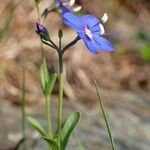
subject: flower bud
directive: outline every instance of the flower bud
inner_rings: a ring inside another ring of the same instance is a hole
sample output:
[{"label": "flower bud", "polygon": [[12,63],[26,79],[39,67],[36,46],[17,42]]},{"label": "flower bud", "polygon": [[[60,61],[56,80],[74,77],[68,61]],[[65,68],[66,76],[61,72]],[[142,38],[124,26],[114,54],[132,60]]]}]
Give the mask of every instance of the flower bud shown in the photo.
[{"label": "flower bud", "polygon": [[58,33],[58,37],[61,39],[63,36],[63,31],[60,29]]},{"label": "flower bud", "polygon": [[47,41],[49,41],[50,37],[48,32],[46,28],[41,24],[37,22],[36,21],[36,26],[37,30],[36,31],[39,36],[43,39]]}]

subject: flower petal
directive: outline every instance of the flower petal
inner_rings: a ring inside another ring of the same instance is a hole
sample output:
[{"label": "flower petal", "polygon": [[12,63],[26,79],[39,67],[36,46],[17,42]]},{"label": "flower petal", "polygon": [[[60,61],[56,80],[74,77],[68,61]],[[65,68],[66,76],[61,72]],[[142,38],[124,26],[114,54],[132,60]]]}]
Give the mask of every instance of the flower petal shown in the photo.
[{"label": "flower petal", "polygon": [[37,33],[38,32],[39,33],[43,32],[43,33],[47,32],[47,30],[43,25],[38,22],[36,22]]},{"label": "flower petal", "polygon": [[84,15],[82,18],[84,22],[84,25],[87,25],[89,29],[93,32],[100,32],[99,23],[100,25],[100,20],[95,17],[96,16],[90,15]]},{"label": "flower petal", "polygon": [[97,36],[97,35],[93,37],[94,39],[95,44],[99,47],[99,50],[102,50],[108,52],[114,51],[115,49],[112,43],[106,39],[100,36]]},{"label": "flower petal", "polygon": [[63,14],[67,13],[72,11],[70,10],[66,7],[63,5],[61,7],[60,5],[62,15],[65,15]]},{"label": "flower petal", "polygon": [[99,49],[95,43],[96,42],[93,42],[92,40],[87,42],[85,40],[85,43],[90,52],[94,54],[98,54],[98,51]]},{"label": "flower petal", "polygon": [[82,17],[78,17],[74,15],[71,13],[65,13],[63,16],[64,22],[66,25],[72,28],[78,32],[82,31],[83,29],[83,22],[81,18]]},{"label": "flower petal", "polygon": [[56,0],[59,5],[59,6],[61,10],[61,14],[63,15],[68,12],[71,12],[71,10],[65,6],[61,0]]},{"label": "flower petal", "polygon": [[84,33],[83,31],[83,33],[79,33],[80,38],[83,40],[86,46],[91,53],[96,54],[97,54],[99,49],[98,45],[96,45],[96,43],[92,40],[87,37]]},{"label": "flower petal", "polygon": [[61,5],[62,4],[62,0],[56,0],[57,3]]}]

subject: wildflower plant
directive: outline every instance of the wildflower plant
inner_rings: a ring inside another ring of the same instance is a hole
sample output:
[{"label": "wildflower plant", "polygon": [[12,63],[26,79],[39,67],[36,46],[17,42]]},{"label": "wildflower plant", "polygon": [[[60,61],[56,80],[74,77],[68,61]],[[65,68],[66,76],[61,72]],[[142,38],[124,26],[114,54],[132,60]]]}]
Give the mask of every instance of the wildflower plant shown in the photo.
[{"label": "wildflower plant", "polygon": [[[80,119],[80,112],[74,112],[70,114],[68,118],[64,121],[62,120],[63,110],[63,82],[64,78],[63,69],[63,58],[65,53],[71,46],[75,45],[81,38],[91,53],[96,54],[102,51],[110,52],[114,50],[113,44],[105,38],[104,39],[105,32],[103,24],[107,21],[108,17],[105,13],[101,20],[92,15],[88,15],[78,16],[74,15],[72,9],[69,8],[74,6],[75,0],[71,0],[67,3],[65,3],[61,0],[56,0],[53,9],[57,6],[61,11],[61,15],[65,25],[72,28],[77,32],[77,36],[70,42],[66,46],[62,47],[63,31],[60,29],[58,33],[59,44],[58,45],[52,40],[50,35],[46,27],[41,24],[40,21],[36,22],[36,31],[40,38],[41,42],[52,48],[57,52],[59,60],[58,59],[59,68],[57,73],[53,74],[49,74],[45,57],[45,53],[42,57],[42,63],[40,69],[41,84],[42,86],[44,97],[45,95],[46,110],[47,130],[45,130],[37,120],[31,117],[28,117],[28,120],[39,133],[43,139],[47,142],[50,150],[65,150],[69,140],[71,134],[78,123]],[[57,117],[57,127],[54,133],[51,128],[50,101],[52,92],[57,78],[58,78],[59,84],[58,104]],[[40,4],[40,0],[36,0],[36,5]],[[81,7],[77,6],[75,10],[79,10]]]}]

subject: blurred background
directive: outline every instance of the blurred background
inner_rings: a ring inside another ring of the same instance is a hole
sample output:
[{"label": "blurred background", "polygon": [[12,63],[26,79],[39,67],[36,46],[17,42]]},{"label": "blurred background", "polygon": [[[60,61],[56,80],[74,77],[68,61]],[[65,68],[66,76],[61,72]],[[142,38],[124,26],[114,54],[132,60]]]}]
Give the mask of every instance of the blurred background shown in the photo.
[{"label": "blurred background", "polygon": [[[100,19],[105,12],[108,13],[109,19],[105,26],[107,32],[117,32],[118,34],[108,37],[114,44],[116,48],[115,53],[106,53],[102,52],[98,55],[92,55],[81,40],[65,54],[65,64],[64,103],[64,118],[74,110],[80,110],[82,114],[80,123],[70,142],[68,149],[76,150],[79,149],[79,138],[86,150],[107,150],[111,149],[102,115],[98,108],[98,102],[94,86],[94,80],[97,80],[100,87],[101,95],[108,114],[113,133],[116,146],[118,150],[149,150],[150,146],[150,1],[144,0],[76,0],[76,4],[82,6],[82,13],[87,14],[94,14]],[[39,76],[39,68],[41,61],[41,46],[39,38],[35,32],[35,23],[37,19],[37,12],[35,6],[34,0],[1,0],[0,3],[0,90],[0,150],[13,150],[21,138],[21,123],[20,100],[20,96],[22,76],[22,68],[25,68],[26,84],[26,110],[27,114],[34,116],[40,120],[43,125],[45,125],[44,118],[44,100],[41,88]],[[58,43],[57,33],[60,28],[64,30],[63,46],[74,39],[76,35],[74,31],[64,26],[61,18],[58,13],[52,11],[43,22],[49,31],[53,40]],[[28,142],[32,149],[38,150],[47,148],[43,142],[30,126],[27,129]],[[54,50],[44,45],[48,64],[49,72],[54,72],[57,68],[57,56]],[[53,129],[56,125],[56,113],[58,89],[56,85],[52,98],[52,107]],[[41,14],[52,2],[52,0],[42,0],[40,7]]]}]

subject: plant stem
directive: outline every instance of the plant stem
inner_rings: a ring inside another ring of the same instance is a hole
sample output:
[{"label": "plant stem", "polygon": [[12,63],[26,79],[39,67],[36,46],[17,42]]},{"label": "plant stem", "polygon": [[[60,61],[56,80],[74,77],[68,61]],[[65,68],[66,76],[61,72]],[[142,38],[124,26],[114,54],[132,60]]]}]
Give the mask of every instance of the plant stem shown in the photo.
[{"label": "plant stem", "polygon": [[[40,40],[45,44],[48,45],[49,47],[51,47],[55,49],[59,52],[59,48],[58,47],[56,47],[56,45],[54,45],[54,41],[52,45],[52,40],[49,41],[47,42],[47,41],[45,41],[43,39]],[[49,44],[48,42],[50,42]],[[50,44],[51,43],[51,44]]]},{"label": "plant stem", "polygon": [[[47,128],[48,137],[51,138],[52,136],[51,127],[50,112],[50,96],[47,94],[45,94],[45,101],[46,105],[45,103],[46,107],[45,105],[46,109],[46,114]],[[41,54],[42,64],[44,62],[45,58],[44,46],[42,40],[41,43]],[[41,16],[39,8],[39,5],[36,5],[38,17],[38,20],[41,24]],[[51,148],[49,144],[48,145],[48,149],[51,150]]]},{"label": "plant stem", "polygon": [[46,115],[47,125],[47,129],[48,137],[51,138],[52,137],[51,126],[50,113],[51,113],[50,110],[50,96],[45,95],[47,96],[45,96],[46,106]]},{"label": "plant stem", "polygon": [[[45,103],[46,107],[46,113],[45,111],[46,115],[46,119],[47,129],[47,134],[48,138],[51,138],[52,136],[51,126],[50,113],[50,96],[46,95],[45,96],[45,101],[46,105]],[[51,150],[51,148],[49,144],[48,145],[48,150]]]},{"label": "plant stem", "polygon": [[112,136],[110,126],[107,118],[106,113],[104,109],[103,103],[100,97],[100,96],[99,92],[100,94],[98,86],[95,80],[95,84],[97,95],[99,100],[100,106],[102,111],[106,126],[108,131],[110,142],[111,142],[112,150],[116,150],[115,147],[114,141]]},{"label": "plant stem", "polygon": [[[22,134],[23,140],[24,138],[25,139],[26,133],[26,121],[25,106],[25,70],[23,66],[22,73],[22,77],[23,75],[22,80],[22,85],[21,100],[21,110],[22,118],[21,116],[22,120]],[[23,149],[25,150],[26,149],[26,145],[25,140],[24,141],[23,144]]]},{"label": "plant stem", "polygon": [[61,144],[60,146],[61,142],[60,139],[61,133],[61,129],[62,115],[62,111],[63,97],[63,56],[61,52],[59,54],[59,77],[58,75],[59,79],[59,90],[58,105],[58,120],[57,125],[58,125],[57,129],[58,139],[59,149],[61,149]]},{"label": "plant stem", "polygon": [[64,54],[64,52],[72,46],[76,44],[80,39],[81,39],[78,35],[74,40],[67,45],[62,49],[62,53]]}]

